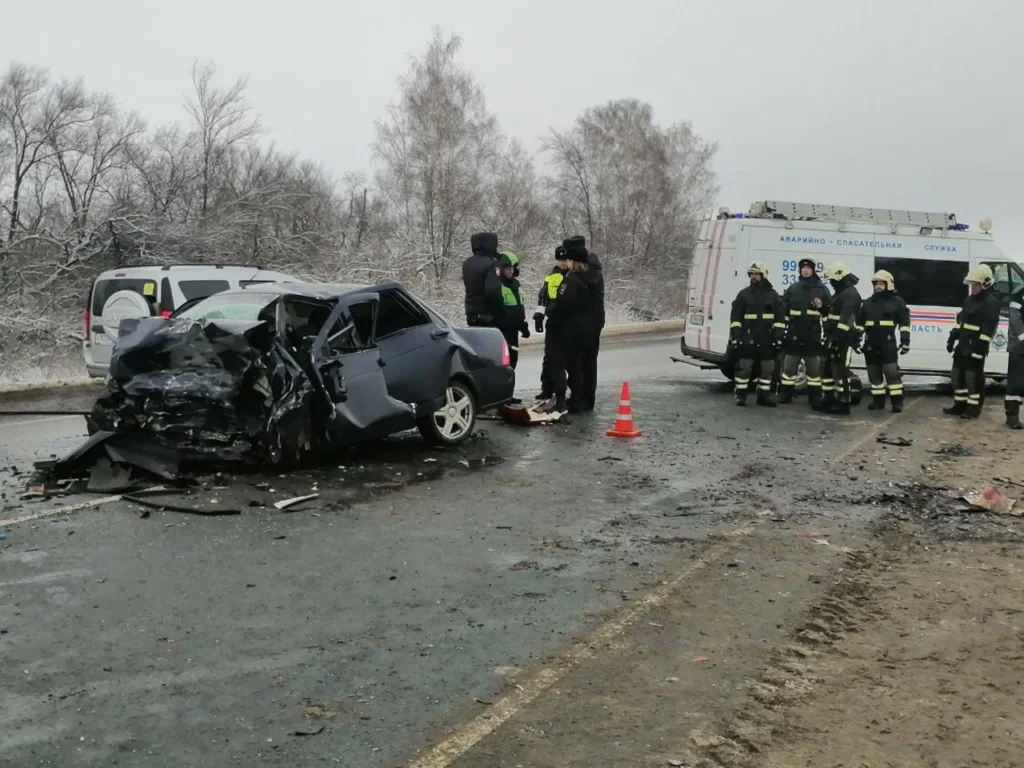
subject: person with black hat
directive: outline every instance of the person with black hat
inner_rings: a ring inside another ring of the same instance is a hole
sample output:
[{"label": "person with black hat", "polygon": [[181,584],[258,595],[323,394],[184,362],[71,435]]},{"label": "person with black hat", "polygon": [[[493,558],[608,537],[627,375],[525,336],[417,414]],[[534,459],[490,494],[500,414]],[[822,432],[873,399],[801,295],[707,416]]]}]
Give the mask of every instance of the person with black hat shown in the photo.
[{"label": "person with black hat", "polygon": [[516,254],[511,252],[502,252],[499,262],[503,304],[501,313],[497,319],[497,326],[504,336],[509,348],[510,364],[514,370],[517,366],[519,351],[520,332],[524,338],[530,338],[530,330],[526,321],[525,308],[523,304],[518,280],[520,260]]},{"label": "person with black hat", "polygon": [[[539,291],[538,298],[538,304],[533,315],[535,331],[539,334],[545,331],[544,325],[550,307],[557,298],[557,291],[567,271],[558,265],[565,260],[565,249],[561,246],[557,246],[554,251],[555,264],[552,270],[545,278]],[[550,400],[554,395],[550,366],[548,343],[548,338],[546,335],[540,374],[541,390],[537,397],[538,400]]]},{"label": "person with black hat", "polygon": [[587,249],[585,238],[578,235],[563,240],[563,247],[570,259],[581,260],[587,264],[588,269],[580,274],[590,293],[590,306],[584,335],[580,340],[580,390],[572,390],[572,398],[581,410],[588,411],[595,408],[600,338],[605,322],[604,293],[605,285],[603,267],[596,253]]},{"label": "person with black hat", "polygon": [[471,236],[471,247],[473,255],[467,258],[462,264],[462,274],[465,290],[465,303],[466,321],[469,326],[496,327],[498,318],[503,312],[502,285],[500,274],[498,246],[498,236],[494,233],[476,233]]},{"label": "person with black hat", "polygon": [[[583,344],[591,328],[594,309],[593,294],[584,276],[589,270],[585,251],[566,249],[564,258],[558,265],[566,272],[557,289],[555,301],[548,305],[546,347],[548,352],[553,391],[555,402],[552,410],[579,413],[582,409],[578,399],[581,390],[581,359]],[[570,403],[566,397],[570,389],[574,399]]]},{"label": "person with black hat", "polygon": [[828,288],[816,273],[816,261],[809,256],[798,261],[799,278],[784,291],[783,298],[786,328],[779,395],[779,404],[788,404],[792,402],[800,361],[804,361],[809,403],[812,408],[820,403],[822,396],[822,380],[821,375],[823,348],[822,335],[822,318],[828,314],[831,298]]}]

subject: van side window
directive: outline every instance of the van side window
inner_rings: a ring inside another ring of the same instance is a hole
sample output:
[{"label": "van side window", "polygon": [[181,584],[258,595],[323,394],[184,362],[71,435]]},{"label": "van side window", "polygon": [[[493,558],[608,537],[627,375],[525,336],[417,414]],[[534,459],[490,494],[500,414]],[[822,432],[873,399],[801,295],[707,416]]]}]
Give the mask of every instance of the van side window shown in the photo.
[{"label": "van side window", "polygon": [[186,301],[205,298],[229,289],[230,285],[228,281],[222,280],[181,280],[179,285]]},{"label": "van side window", "polygon": [[946,261],[900,258],[875,258],[875,270],[888,270],[894,277],[897,292],[910,305],[958,308],[962,307],[968,291],[963,281],[969,270],[969,261]]}]

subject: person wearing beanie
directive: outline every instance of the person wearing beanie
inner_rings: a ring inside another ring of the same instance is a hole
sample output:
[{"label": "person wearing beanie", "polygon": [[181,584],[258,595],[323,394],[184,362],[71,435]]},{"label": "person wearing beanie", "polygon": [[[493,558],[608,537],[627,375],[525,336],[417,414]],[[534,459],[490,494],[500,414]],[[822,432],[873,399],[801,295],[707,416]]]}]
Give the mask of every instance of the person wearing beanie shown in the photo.
[{"label": "person wearing beanie", "polygon": [[[557,292],[566,272],[559,264],[565,261],[565,252],[563,246],[557,246],[554,252],[555,263],[551,271],[545,278],[538,294],[538,304],[533,315],[535,330],[538,334],[545,332],[544,325],[550,305],[557,299]],[[554,395],[549,363],[548,336],[545,340],[540,379],[541,383],[541,390],[537,397],[538,400],[550,400]]]},{"label": "person wearing beanie", "polygon": [[496,327],[498,317],[503,313],[502,283],[500,275],[498,244],[498,236],[494,233],[476,233],[471,236],[472,255],[463,262],[462,274],[465,291],[465,305],[466,321],[469,326],[488,327]]},{"label": "person wearing beanie", "polygon": [[[555,300],[548,308],[546,347],[548,351],[553,391],[555,398],[554,411],[562,412],[579,413],[582,409],[579,397],[582,390],[581,373],[581,359],[584,343],[590,331],[594,310],[593,293],[584,277],[589,270],[585,249],[565,248],[565,257],[558,265],[566,272],[557,289]],[[566,398],[570,390],[573,396],[571,401]]]},{"label": "person wearing beanie", "polygon": [[595,408],[598,373],[598,359],[601,333],[605,324],[605,314],[604,299],[605,285],[603,267],[597,255],[586,247],[586,239],[582,236],[576,235],[563,241],[563,247],[571,258],[582,258],[589,268],[580,274],[590,293],[591,305],[586,321],[585,335],[581,338],[580,369],[580,389],[578,393],[573,390],[573,399],[583,411],[591,411]]}]

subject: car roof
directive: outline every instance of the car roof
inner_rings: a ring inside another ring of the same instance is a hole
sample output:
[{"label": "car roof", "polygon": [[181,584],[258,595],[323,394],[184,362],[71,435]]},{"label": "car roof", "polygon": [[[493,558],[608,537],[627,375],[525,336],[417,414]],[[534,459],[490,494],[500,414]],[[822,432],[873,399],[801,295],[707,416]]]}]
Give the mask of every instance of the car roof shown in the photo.
[{"label": "car roof", "polygon": [[352,294],[364,292],[377,292],[383,290],[405,290],[399,283],[389,282],[375,285],[351,283],[270,283],[255,285],[221,292],[213,296],[252,294],[253,293],[291,295],[317,299],[337,298]]}]

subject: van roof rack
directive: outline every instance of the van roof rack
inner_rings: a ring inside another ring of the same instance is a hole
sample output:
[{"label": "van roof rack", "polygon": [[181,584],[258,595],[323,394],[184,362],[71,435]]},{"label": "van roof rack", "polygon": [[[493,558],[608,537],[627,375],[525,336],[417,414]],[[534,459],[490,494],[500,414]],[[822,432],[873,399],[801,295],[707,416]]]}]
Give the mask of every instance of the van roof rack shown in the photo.
[{"label": "van roof rack", "polygon": [[180,264],[166,265],[161,267],[161,271],[169,271],[175,268],[189,268],[202,267],[223,268],[228,267],[233,268],[262,269],[262,268],[254,265],[246,264],[221,264],[199,263],[178,263]]},{"label": "van roof rack", "polygon": [[890,225],[907,225],[948,229],[959,229],[955,214],[911,211],[894,209],[882,209],[789,202],[783,201],[761,201],[752,203],[748,215],[753,218],[778,218],[790,220],[849,221],[862,221]]}]

